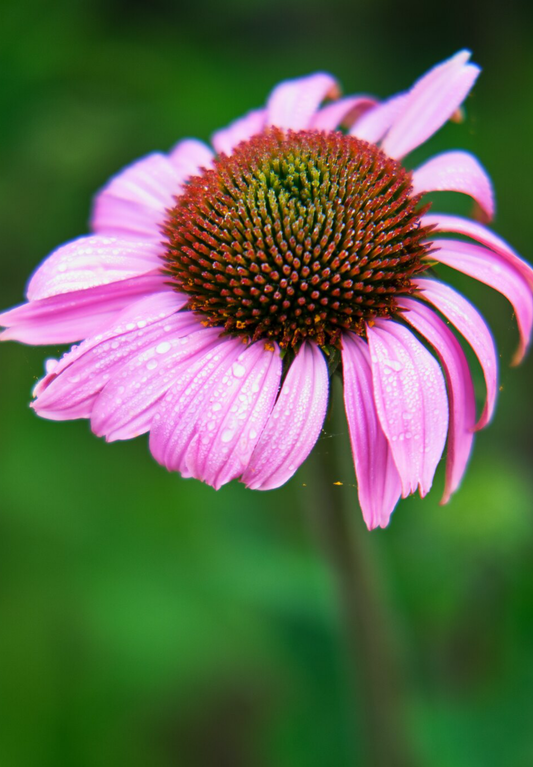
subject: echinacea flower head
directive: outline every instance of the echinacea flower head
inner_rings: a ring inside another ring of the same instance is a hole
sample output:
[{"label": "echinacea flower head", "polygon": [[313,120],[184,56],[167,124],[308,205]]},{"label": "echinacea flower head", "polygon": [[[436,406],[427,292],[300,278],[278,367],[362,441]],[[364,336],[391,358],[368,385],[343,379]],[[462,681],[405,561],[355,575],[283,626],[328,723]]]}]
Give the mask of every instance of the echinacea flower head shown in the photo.
[{"label": "echinacea flower head", "polygon": [[[213,135],[212,148],[191,138],[179,142],[168,154],[154,153],[132,164],[112,179],[96,197],[91,222],[93,233],[60,247],[33,273],[27,288],[27,302],[1,315],[2,337],[32,344],[79,343],[58,360],[48,360],[46,376],[36,385],[33,406],[39,415],[55,420],[89,418],[94,433],[109,440],[128,439],[149,431],[150,452],[168,469],[219,487],[238,477],[251,489],[273,489],[285,483],[305,460],[319,436],[327,408],[332,360],[339,363],[361,507],[368,527],[386,526],[398,499],[416,491],[427,494],[447,441],[445,502],[458,487],[467,465],[475,430],[487,425],[493,415],[498,388],[497,358],[491,332],[473,304],[437,277],[439,263],[460,271],[502,293],[512,303],[521,337],[515,361],[521,361],[529,343],[533,320],[533,271],[506,243],[483,224],[464,218],[430,212],[423,195],[436,191],[453,191],[472,196],[487,223],[494,214],[492,184],[475,157],[459,150],[442,153],[411,172],[403,158],[455,116],[480,72],[464,50],[428,72],[409,90],[382,102],[365,95],[342,97],[334,77],[320,73],[279,84],[264,105]],[[479,418],[463,341],[470,345],[481,364],[486,384],[486,401]]]}]

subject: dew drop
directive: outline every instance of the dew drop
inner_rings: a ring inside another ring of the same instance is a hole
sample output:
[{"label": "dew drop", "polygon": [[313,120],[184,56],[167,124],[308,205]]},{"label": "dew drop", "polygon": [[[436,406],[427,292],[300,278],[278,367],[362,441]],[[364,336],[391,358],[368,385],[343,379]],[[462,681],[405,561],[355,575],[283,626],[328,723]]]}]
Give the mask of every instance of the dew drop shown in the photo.
[{"label": "dew drop", "polygon": [[54,371],[57,366],[59,362],[60,361],[54,358],[50,358],[45,361],[45,370],[46,374],[50,374]]},{"label": "dew drop", "polygon": [[384,359],[382,364],[386,367],[391,368],[394,372],[398,372],[402,370],[402,364],[399,362],[394,360],[388,359]]},{"label": "dew drop", "polygon": [[222,442],[226,443],[230,441],[232,439],[234,431],[230,429],[225,429],[222,433],[221,438]]},{"label": "dew drop", "polygon": [[237,378],[241,378],[245,375],[246,371],[246,368],[242,365],[237,362],[235,362],[232,367],[232,371],[234,376]]},{"label": "dew drop", "polygon": [[171,346],[171,345],[168,341],[164,341],[159,344],[156,348],[156,352],[159,354],[164,354],[170,350]]}]

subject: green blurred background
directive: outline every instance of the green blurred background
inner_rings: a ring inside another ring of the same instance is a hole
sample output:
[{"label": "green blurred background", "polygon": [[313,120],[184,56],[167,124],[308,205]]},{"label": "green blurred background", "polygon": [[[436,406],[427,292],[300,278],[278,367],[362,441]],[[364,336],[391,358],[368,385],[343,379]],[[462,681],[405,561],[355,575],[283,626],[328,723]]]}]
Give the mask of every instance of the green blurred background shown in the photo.
[{"label": "green blurred background", "polygon": [[[307,767],[369,765],[359,724],[367,700],[362,686],[353,697],[334,585],[309,518],[316,496],[309,464],[281,490],[261,494],[234,483],[218,491],[168,473],[150,458],[145,438],[109,445],[91,435],[87,422],[53,423],[38,419],[28,407],[32,385],[42,375],[44,358],[63,351],[4,344],[0,350],[0,765],[8,767],[169,767]],[[263,101],[276,81],[321,69],[336,73],[346,90],[385,96],[406,87],[429,66],[467,46],[484,71],[467,106],[467,121],[448,125],[409,159],[411,166],[443,149],[464,147],[476,153],[494,179],[499,206],[495,229],[532,260],[533,5],[509,3],[496,9],[453,0],[436,6],[387,0],[202,0],[184,5],[168,0],[10,1],[0,9],[0,307],[19,304],[28,275],[52,248],[86,231],[91,197],[107,178],[133,159],[192,135],[207,140],[211,132]],[[501,394],[494,424],[478,436],[470,468],[459,493],[446,508],[439,505],[442,471],[429,498],[401,501],[387,530],[366,534],[357,509],[353,472],[344,464],[333,479],[344,482],[344,496],[353,499],[353,528],[364,548],[382,609],[389,613],[389,641],[403,670],[405,730],[418,764],[433,767],[528,767],[533,764],[533,604],[532,359],[516,370],[508,367],[517,339],[512,310],[501,296],[453,275],[454,284],[470,294],[491,323],[501,354]],[[468,213],[468,203],[441,197],[438,208]],[[327,430],[317,447],[318,458],[329,451],[332,437]],[[484,390],[479,369],[473,365],[480,398]],[[345,446],[346,433],[333,438]]]}]

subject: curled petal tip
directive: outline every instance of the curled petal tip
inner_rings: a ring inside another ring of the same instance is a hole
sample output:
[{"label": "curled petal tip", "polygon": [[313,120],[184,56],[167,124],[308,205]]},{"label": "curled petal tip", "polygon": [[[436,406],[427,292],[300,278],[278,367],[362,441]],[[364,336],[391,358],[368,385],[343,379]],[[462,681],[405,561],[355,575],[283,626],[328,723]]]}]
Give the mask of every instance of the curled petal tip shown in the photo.
[{"label": "curled petal tip", "polygon": [[472,53],[470,50],[465,48],[466,49],[462,49],[452,56],[451,60],[458,61],[462,63],[465,63],[470,60]]},{"label": "curled petal tip", "polygon": [[511,367],[516,367],[520,365],[523,361],[527,353],[528,349],[528,345],[520,344],[519,348],[517,349],[512,358],[510,364]]}]

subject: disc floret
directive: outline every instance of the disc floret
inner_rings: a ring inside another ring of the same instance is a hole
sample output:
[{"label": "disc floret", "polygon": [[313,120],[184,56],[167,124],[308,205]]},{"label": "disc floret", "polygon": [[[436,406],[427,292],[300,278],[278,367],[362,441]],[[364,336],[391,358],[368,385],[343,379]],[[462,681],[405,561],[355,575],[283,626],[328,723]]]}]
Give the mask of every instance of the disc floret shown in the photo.
[{"label": "disc floret", "polygon": [[263,338],[276,340],[282,348],[295,347],[308,338],[323,346],[339,346],[343,329],[364,335],[366,323],[377,317],[390,317],[396,310],[396,297],[412,292],[411,278],[427,268],[423,258],[429,253],[428,230],[420,225],[419,197],[412,194],[411,174],[374,145],[339,132],[283,131],[273,128],[238,145],[230,156],[222,154],[200,175],[192,177],[168,214],[163,229],[166,240],[165,269],[177,289],[189,295],[188,308],[203,315],[205,325],[223,327],[226,332],[253,341]]}]

